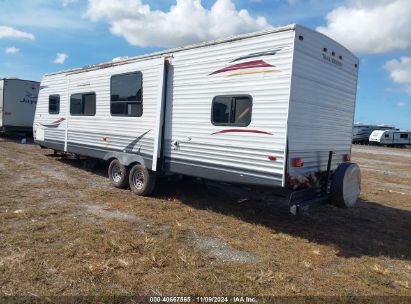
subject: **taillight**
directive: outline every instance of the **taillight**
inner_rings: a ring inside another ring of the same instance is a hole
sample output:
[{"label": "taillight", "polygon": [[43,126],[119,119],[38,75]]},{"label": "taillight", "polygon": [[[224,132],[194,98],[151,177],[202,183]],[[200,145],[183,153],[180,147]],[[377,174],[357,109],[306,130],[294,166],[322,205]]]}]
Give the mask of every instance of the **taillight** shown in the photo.
[{"label": "taillight", "polygon": [[303,167],[304,163],[303,159],[301,158],[296,158],[292,159],[292,166],[295,167]]},{"label": "taillight", "polygon": [[344,154],[343,157],[343,161],[347,162],[351,160],[351,155],[349,154]]},{"label": "taillight", "polygon": [[270,161],[275,161],[276,160],[276,156],[272,155],[269,155],[268,158]]}]

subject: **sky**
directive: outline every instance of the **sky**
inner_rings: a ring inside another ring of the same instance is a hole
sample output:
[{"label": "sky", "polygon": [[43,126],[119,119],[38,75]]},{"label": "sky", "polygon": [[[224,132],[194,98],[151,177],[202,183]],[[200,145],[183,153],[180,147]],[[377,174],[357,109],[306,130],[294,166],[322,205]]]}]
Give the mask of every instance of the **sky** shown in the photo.
[{"label": "sky", "polygon": [[109,61],[116,57],[141,55],[165,49],[294,23],[298,23],[321,32],[336,40],[360,57],[360,65],[355,122],[393,125],[402,129],[411,129],[411,0],[201,0],[29,0],[0,0],[0,77],[14,77],[40,81],[43,75],[47,73]]}]

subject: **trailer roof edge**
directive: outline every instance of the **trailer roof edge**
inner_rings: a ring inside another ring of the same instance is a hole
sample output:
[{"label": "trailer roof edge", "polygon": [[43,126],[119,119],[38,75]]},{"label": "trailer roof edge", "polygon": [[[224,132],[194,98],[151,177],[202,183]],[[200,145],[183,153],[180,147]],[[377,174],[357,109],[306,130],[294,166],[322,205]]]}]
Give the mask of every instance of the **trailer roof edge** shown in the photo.
[{"label": "trailer roof edge", "polygon": [[209,46],[219,44],[240,40],[249,38],[254,37],[261,36],[273,33],[280,32],[295,30],[297,26],[296,24],[291,24],[286,26],[273,28],[266,30],[244,34],[234,36],[226,38],[203,42],[186,46],[180,47],[175,48],[143,55],[136,56],[130,57],[126,59],[113,62],[113,61],[106,62],[88,66],[72,69],[54,72],[45,74],[45,76],[49,76],[61,74],[67,74],[67,75],[96,70],[113,66],[121,65],[129,63],[134,62],[170,55],[177,52]]}]

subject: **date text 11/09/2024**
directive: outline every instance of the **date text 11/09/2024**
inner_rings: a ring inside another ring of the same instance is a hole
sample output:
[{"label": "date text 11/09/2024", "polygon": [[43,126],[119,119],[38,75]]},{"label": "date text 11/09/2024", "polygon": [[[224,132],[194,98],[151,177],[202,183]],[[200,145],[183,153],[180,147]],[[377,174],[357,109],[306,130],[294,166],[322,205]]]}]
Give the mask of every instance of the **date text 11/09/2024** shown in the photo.
[{"label": "date text 11/09/2024", "polygon": [[154,297],[150,297],[150,303],[257,303],[257,299],[255,297],[241,296],[237,296],[227,297],[223,296],[219,297],[196,296],[192,297],[188,296],[158,296]]}]

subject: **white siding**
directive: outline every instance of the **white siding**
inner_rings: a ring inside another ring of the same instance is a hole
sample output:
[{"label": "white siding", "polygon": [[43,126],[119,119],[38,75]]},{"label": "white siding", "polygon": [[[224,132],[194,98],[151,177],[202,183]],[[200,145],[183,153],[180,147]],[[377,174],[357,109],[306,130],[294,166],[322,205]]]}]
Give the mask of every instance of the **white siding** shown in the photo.
[{"label": "white siding", "polygon": [[3,119],[3,89],[4,81],[2,80],[0,80],[0,129],[3,125],[2,123]]},{"label": "white siding", "polygon": [[[130,64],[98,69],[82,73],[64,74],[54,74],[45,77],[42,83],[46,88],[42,88],[36,115],[36,124],[49,124],[60,118],[67,119],[56,128],[45,128],[45,140],[65,142],[65,125],[68,124],[67,145],[67,150],[70,151],[70,147],[90,147],[97,150],[131,152],[149,157],[153,156],[153,146],[156,123],[156,117],[158,102],[161,98],[161,91],[158,87],[163,75],[160,70],[164,62],[163,58],[159,58],[142,62],[137,62]],[[112,75],[121,74],[136,71],[141,71],[143,75],[143,115],[139,117],[128,117],[112,116],[110,112],[110,80]],[[77,93],[88,93],[93,91],[96,95],[96,116],[70,116],[69,101],[69,95]],[[48,115],[48,97],[52,94],[60,94],[60,115]],[[67,95],[67,84],[69,84],[69,91]]]},{"label": "white siding", "polygon": [[2,95],[3,101],[2,116],[2,126],[32,128],[39,88],[39,83],[34,81],[15,79],[3,79],[3,88]]},{"label": "white siding", "polygon": [[[281,185],[283,180],[286,133],[286,125],[290,84],[294,31],[290,30],[242,40],[179,52],[173,55],[172,64],[167,83],[166,120],[164,152],[173,169],[177,164],[192,167],[188,170],[197,176],[202,174],[202,169],[213,169],[216,179],[223,173],[230,173],[233,180],[241,181],[243,176],[247,175],[272,185]],[[246,127],[215,126],[211,122],[211,108],[213,98],[218,95],[241,95],[251,95],[253,100],[251,124]],[[275,66],[277,73],[255,74],[227,77],[226,73],[210,75],[210,73],[236,63],[260,59]],[[272,133],[272,135],[251,133],[231,133],[212,135],[212,133],[232,128],[237,129],[257,130]],[[254,53],[265,52],[270,50],[278,50],[278,54],[243,60],[233,63],[234,59]],[[179,149],[175,150],[172,146],[173,141],[179,141]],[[276,161],[268,160],[269,154],[277,157]],[[191,174],[184,170],[180,173]]]},{"label": "white siding", "polygon": [[[333,169],[342,161],[342,155],[351,152],[352,128],[354,118],[358,68],[354,65],[359,63],[356,57],[336,42],[323,35],[297,25],[295,44],[289,113],[288,126],[288,141],[290,174],[295,175],[326,170],[329,150],[336,153],[333,158]],[[298,169],[291,166],[291,160],[296,157],[304,157],[304,166]],[[323,53],[342,63],[341,66],[323,59]],[[323,52],[323,48],[327,48],[327,52]],[[303,41],[298,37],[303,35]],[[334,51],[336,56],[331,56]]]},{"label": "white siding", "polygon": [[[37,104],[35,116],[34,125],[38,126],[42,124],[49,124],[62,118],[66,118],[67,102],[67,80],[65,75],[54,75],[50,76],[45,76],[42,81]],[[44,128],[45,141],[59,142],[64,144],[65,137],[66,121],[52,128]],[[60,110],[59,114],[49,114],[49,95],[60,95]]]}]

